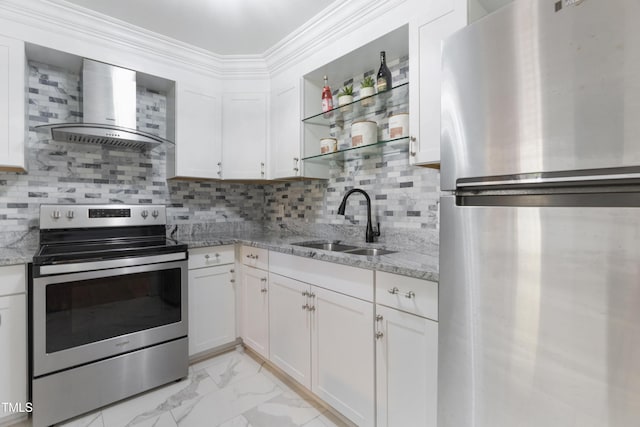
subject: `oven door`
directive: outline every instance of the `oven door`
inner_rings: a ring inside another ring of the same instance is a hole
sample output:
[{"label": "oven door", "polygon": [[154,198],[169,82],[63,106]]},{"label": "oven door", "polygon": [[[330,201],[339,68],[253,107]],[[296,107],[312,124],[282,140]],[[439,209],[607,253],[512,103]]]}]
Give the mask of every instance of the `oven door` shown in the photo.
[{"label": "oven door", "polygon": [[34,277],[32,317],[33,327],[33,361],[34,377],[69,368],[186,336],[188,331],[187,299],[187,260],[139,265],[41,277]]}]

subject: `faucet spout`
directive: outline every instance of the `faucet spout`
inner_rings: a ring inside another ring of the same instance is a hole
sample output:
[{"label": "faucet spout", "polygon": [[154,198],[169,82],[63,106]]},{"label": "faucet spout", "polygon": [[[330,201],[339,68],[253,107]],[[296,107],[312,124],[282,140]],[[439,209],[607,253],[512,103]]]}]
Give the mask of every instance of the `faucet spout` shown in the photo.
[{"label": "faucet spout", "polygon": [[345,195],[338,209],[337,213],[340,215],[344,215],[345,213],[346,203],[349,196],[354,193],[359,193],[363,194],[366,200],[367,206],[367,221],[365,239],[366,243],[371,243],[375,241],[375,237],[380,236],[380,225],[378,222],[378,229],[374,232],[372,225],[371,218],[371,200],[368,194],[362,189],[355,188],[348,191]]}]

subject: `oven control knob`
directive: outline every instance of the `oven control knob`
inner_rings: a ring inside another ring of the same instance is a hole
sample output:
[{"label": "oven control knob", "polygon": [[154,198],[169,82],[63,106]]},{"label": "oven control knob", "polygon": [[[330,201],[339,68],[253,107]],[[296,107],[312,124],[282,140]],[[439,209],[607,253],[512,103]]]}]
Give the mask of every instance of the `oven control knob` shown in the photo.
[{"label": "oven control knob", "polygon": [[159,215],[159,214],[158,210],[153,210],[151,216],[152,214],[152,216],[154,219],[158,217]]},{"label": "oven control knob", "polygon": [[52,211],[51,215],[53,219],[59,219],[61,215],[60,211],[56,210]]},{"label": "oven control knob", "polygon": [[66,216],[69,219],[73,219],[74,217],[74,211],[70,210],[71,211],[67,211]]},{"label": "oven control knob", "polygon": [[145,219],[146,219],[148,215],[148,211],[147,210],[143,210],[141,213],[141,216]]}]

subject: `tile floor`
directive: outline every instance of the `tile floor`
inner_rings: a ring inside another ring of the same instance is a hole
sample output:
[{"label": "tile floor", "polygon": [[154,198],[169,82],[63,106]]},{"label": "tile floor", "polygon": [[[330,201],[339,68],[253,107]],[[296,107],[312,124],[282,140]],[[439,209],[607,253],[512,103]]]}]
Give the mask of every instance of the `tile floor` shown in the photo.
[{"label": "tile floor", "polygon": [[[235,350],[190,366],[188,378],[148,392],[110,406],[60,425],[66,427],[177,427],[217,427],[346,427],[346,425],[321,406],[297,393],[260,363],[240,350]],[[21,422],[16,427],[29,427],[31,422]]]}]

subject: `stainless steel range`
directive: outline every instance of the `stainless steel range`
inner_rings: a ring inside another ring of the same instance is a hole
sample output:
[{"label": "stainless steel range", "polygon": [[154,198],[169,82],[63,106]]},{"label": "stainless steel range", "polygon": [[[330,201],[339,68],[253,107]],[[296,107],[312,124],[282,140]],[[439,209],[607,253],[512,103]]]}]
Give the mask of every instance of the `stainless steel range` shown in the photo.
[{"label": "stainless steel range", "polygon": [[33,426],[38,427],[59,422],[154,387],[185,377],[188,369],[187,314],[187,246],[166,237],[165,207],[157,205],[42,205],[40,209],[40,248],[34,258],[29,289],[31,344],[31,397],[33,404]]}]

